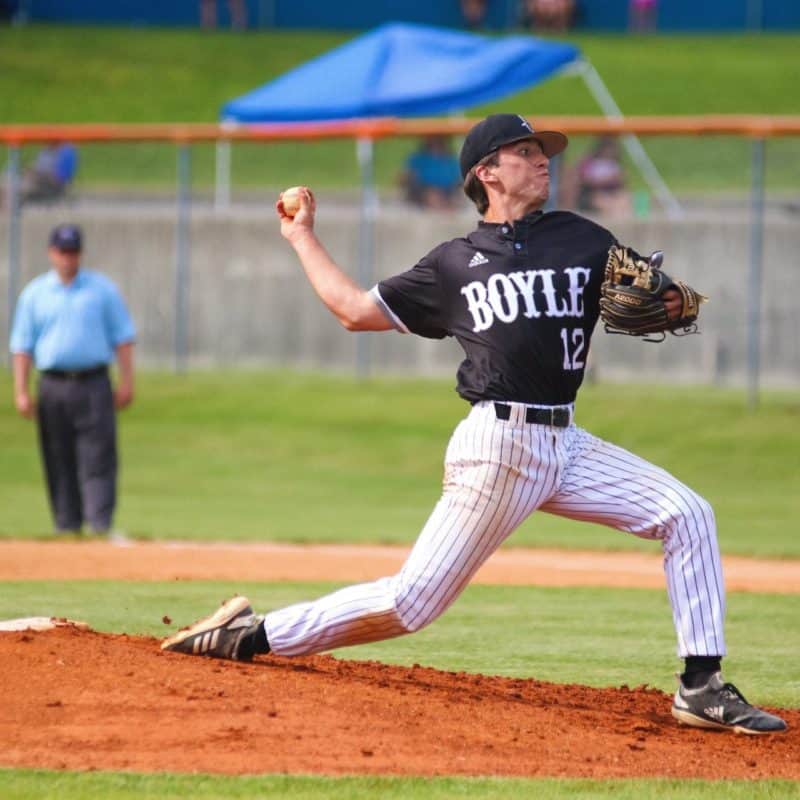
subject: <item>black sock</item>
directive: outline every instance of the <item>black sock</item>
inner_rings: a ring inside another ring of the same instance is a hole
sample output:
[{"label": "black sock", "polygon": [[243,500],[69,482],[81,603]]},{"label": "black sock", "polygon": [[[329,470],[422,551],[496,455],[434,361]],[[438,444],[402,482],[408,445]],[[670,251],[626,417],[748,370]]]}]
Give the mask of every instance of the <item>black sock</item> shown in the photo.
[{"label": "black sock", "polygon": [[681,681],[685,688],[690,689],[694,689],[699,688],[707,684],[712,675],[721,670],[721,656],[690,656],[685,659],[685,668],[684,672],[681,676]]},{"label": "black sock", "polygon": [[265,654],[270,652],[270,648],[263,623],[263,621],[258,627],[253,641],[255,654]]},{"label": "black sock", "polygon": [[240,660],[250,660],[254,654],[265,654],[270,652],[270,648],[262,620],[251,633],[249,630],[240,643],[238,652]]}]

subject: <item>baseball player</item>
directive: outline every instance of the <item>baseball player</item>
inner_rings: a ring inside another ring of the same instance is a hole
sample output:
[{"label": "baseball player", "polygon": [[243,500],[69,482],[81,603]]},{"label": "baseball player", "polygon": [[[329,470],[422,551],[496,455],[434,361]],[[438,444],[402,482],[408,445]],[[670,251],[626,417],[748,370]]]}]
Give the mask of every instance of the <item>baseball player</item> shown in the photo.
[{"label": "baseball player", "polygon": [[[246,661],[257,653],[298,656],[405,635],[429,625],[455,601],[477,570],[528,516],[537,510],[598,523],[662,543],[666,577],[680,657],[686,660],[671,712],[682,724],[760,734],[785,730],[785,721],[750,705],[733,685],[722,681],[724,589],[713,511],[707,501],[662,469],[583,430],[574,423],[574,401],[582,381],[592,333],[600,313],[601,286],[609,250],[618,243],[609,231],[571,212],[541,212],[549,191],[548,160],[566,149],[567,137],[558,131],[535,131],[524,117],[499,113],[482,120],[467,134],[459,157],[465,191],[483,218],[472,233],[437,246],[409,270],[365,290],[353,282],[332,259],[314,232],[315,200],[309,189],[301,189],[299,211],[277,202],[282,234],[294,249],[316,294],[346,329],[353,331],[396,331],[434,338],[455,337],[466,352],[458,371],[457,391],[472,407],[455,430],[447,448],[442,495],[398,574],[340,590],[320,599],[257,615],[243,596],[227,601],[213,614],[164,641],[165,650]],[[662,296],[671,319],[680,314],[678,294],[669,290]]]}]

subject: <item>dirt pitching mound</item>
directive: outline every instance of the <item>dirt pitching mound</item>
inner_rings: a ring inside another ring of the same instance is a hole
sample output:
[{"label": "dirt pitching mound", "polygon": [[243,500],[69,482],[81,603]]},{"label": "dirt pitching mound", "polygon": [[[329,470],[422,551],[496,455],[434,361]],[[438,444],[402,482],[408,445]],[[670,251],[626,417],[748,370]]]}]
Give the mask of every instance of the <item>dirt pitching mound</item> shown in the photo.
[{"label": "dirt pitching mound", "polygon": [[761,738],[680,728],[670,715],[670,696],[647,687],[602,690],[523,680],[338,660],[327,656],[298,659],[263,657],[248,665],[163,653],[155,639],[60,627],[47,632],[0,632],[0,762],[3,766],[240,774],[279,773],[628,777],[649,776],[800,779],[800,710],[782,711],[792,728],[783,735]]}]

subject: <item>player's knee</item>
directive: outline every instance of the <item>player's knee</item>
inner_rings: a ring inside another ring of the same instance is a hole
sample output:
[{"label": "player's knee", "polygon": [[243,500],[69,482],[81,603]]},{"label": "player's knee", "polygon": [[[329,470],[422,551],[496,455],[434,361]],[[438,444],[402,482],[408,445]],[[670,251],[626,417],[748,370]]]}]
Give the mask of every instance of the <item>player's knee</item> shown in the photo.
[{"label": "player's knee", "polygon": [[406,633],[415,633],[428,625],[436,619],[439,615],[426,607],[424,603],[409,605],[404,603],[396,605],[396,612],[403,628]]},{"label": "player's knee", "polygon": [[433,622],[443,612],[439,605],[433,598],[425,595],[419,595],[405,591],[400,588],[395,597],[395,611],[405,633],[415,633]]},{"label": "player's knee", "polygon": [[716,536],[716,525],[713,507],[705,498],[693,491],[685,489],[681,494],[680,502],[671,516],[669,528],[680,538],[703,539]]},{"label": "player's knee", "polygon": [[688,497],[684,505],[683,513],[693,529],[702,530],[713,530],[715,526],[715,520],[713,508],[707,500],[695,492],[691,492]]},{"label": "player's knee", "polygon": [[703,518],[707,521],[708,526],[713,528],[716,526],[714,510],[710,502],[701,496],[699,495],[695,495],[695,501],[697,504],[699,512]]},{"label": "player's knee", "polygon": [[407,633],[414,633],[429,625],[431,623],[438,617],[438,614],[431,615],[423,612],[421,613],[417,613],[407,616],[401,617],[402,623]]}]

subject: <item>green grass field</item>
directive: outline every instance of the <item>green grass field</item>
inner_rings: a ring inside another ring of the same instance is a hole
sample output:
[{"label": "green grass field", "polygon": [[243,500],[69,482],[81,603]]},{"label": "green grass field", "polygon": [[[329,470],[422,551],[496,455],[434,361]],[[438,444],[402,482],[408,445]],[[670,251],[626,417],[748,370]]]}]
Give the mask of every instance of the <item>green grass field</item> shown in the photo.
[{"label": "green grass field", "polygon": [[101,796],[105,800],[174,800],[190,797],[200,800],[261,800],[276,798],[297,800],[363,800],[378,798],[385,800],[443,800],[453,798],[479,798],[483,800],[519,800],[526,798],[597,800],[608,798],[619,800],[787,800],[800,797],[800,784],[788,781],[707,782],[692,780],[615,780],[601,781],[550,779],[532,780],[489,778],[423,778],[359,777],[327,778],[307,776],[224,777],[205,775],[139,775],[127,773],[69,773],[40,770],[0,771],[0,794],[15,800],[92,800]]},{"label": "green grass field", "polygon": [[[185,30],[30,25],[22,28],[0,28],[0,119],[4,122],[188,122],[217,120],[221,105],[352,37],[347,33],[259,31],[242,34]],[[569,37],[599,71],[624,113],[632,115],[733,113],[800,114],[800,96],[797,92],[799,35],[654,36],[594,35],[580,34]],[[309,144],[235,145],[232,177],[235,187],[279,187],[303,182],[321,188],[347,188],[359,184],[352,141]],[[745,191],[749,185],[750,144],[742,139],[723,137],[673,139],[654,137],[645,144],[653,159],[674,191]],[[126,186],[172,188],[175,171],[174,147],[155,145],[92,145],[83,147],[79,189]],[[561,77],[497,102],[467,110],[471,117],[498,110],[518,110],[528,114],[596,114],[600,113],[580,79]],[[768,187],[792,192],[800,181],[800,141],[775,139],[768,146]],[[383,188],[390,187],[413,142],[406,140],[381,141],[376,148],[376,179]],[[212,146],[193,147],[193,171],[196,188],[209,187],[213,181],[214,159]],[[569,152],[573,160],[588,142],[578,138]],[[30,159],[34,149],[27,148],[23,157]],[[632,173],[634,187],[641,181]]]},{"label": "green grass field", "polygon": [[[117,525],[134,537],[165,539],[412,543],[440,494],[443,455],[450,433],[469,407],[454,394],[451,380],[356,379],[285,372],[252,372],[140,375],[136,404],[121,416],[121,495]],[[798,558],[797,520],[800,516],[800,395],[766,393],[758,410],[748,412],[743,392],[708,388],[590,385],[583,388],[576,419],[584,427],[667,468],[714,503],[718,519],[723,552]],[[0,395],[9,399],[0,406],[0,537],[48,536],[51,528],[33,425],[17,416],[11,404],[10,375],[0,374]],[[605,528],[566,521],[546,514],[534,514],[511,539],[509,545],[656,550],[658,546]]]}]

